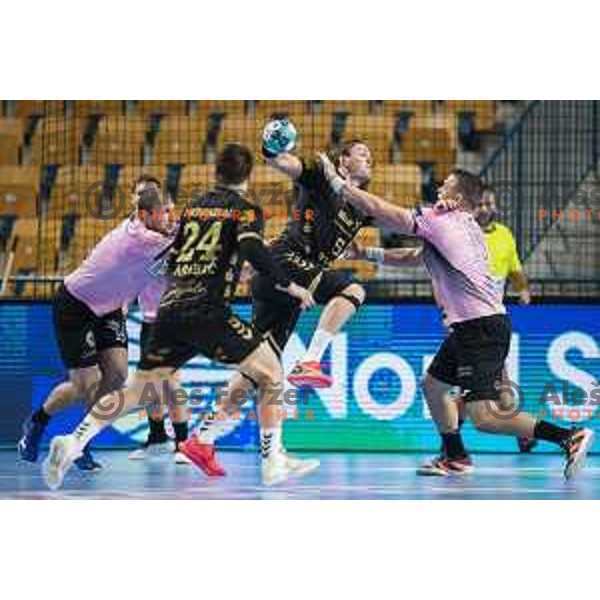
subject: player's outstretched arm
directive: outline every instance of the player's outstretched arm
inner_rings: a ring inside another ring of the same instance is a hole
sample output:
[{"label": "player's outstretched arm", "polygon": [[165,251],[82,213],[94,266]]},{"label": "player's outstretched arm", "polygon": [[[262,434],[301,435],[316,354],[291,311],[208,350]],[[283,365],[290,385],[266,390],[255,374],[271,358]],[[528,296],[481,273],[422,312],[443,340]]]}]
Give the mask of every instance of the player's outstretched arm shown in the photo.
[{"label": "player's outstretched arm", "polygon": [[297,135],[296,131],[292,124],[286,119],[275,119],[268,122],[265,127],[262,134],[262,152],[267,164],[285,174],[295,181],[301,176],[303,168],[301,160],[290,152],[295,146]]},{"label": "player's outstretched arm", "polygon": [[323,166],[324,172],[334,190],[339,193],[343,193],[350,203],[372,217],[381,224],[397,231],[405,233],[412,233],[414,228],[414,219],[412,211],[391,204],[378,197],[352,185],[338,174],[330,160],[323,152],[317,156]]},{"label": "player's outstretched arm", "polygon": [[351,260],[365,260],[371,262],[392,266],[413,267],[419,266],[422,262],[422,248],[405,248],[385,249],[381,247],[367,246],[362,246],[354,241],[345,254],[344,258]]}]

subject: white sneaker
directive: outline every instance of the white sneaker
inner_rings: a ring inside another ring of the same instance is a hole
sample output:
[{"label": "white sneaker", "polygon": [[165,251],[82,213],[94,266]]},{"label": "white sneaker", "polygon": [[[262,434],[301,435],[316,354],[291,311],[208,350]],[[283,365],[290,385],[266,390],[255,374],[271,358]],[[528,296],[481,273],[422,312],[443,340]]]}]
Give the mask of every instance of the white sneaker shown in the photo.
[{"label": "white sneaker", "polygon": [[591,429],[585,428],[575,428],[568,439],[563,443],[563,447],[566,453],[566,462],[564,470],[564,476],[567,480],[574,476],[581,467],[585,461],[587,453],[592,444],[594,437],[594,433]]},{"label": "white sneaker", "polygon": [[172,440],[168,440],[160,443],[145,443],[139,448],[131,452],[128,456],[128,460],[144,460],[150,457],[160,456],[165,454],[174,452],[174,446]]},{"label": "white sneaker", "polygon": [[288,466],[299,476],[305,475],[319,468],[321,463],[319,459],[315,458],[310,458],[304,459],[300,457],[284,452]]},{"label": "white sneaker", "polygon": [[71,434],[66,436],[57,436],[51,440],[49,453],[43,464],[42,470],[44,479],[49,488],[55,490],[60,487],[66,474],[75,460],[82,454],[78,440]]},{"label": "white sneaker", "polygon": [[285,481],[291,477],[301,477],[315,470],[320,466],[320,462],[316,459],[310,459],[306,460],[290,456],[282,452],[277,452],[263,460],[261,465],[263,485],[268,486],[276,485]]}]

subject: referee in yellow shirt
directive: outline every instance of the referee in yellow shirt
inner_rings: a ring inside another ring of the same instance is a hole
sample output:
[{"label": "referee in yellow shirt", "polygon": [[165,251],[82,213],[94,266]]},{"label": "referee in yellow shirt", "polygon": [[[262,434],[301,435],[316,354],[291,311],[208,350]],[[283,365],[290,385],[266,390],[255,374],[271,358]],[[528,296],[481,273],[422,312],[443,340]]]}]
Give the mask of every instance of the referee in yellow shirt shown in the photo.
[{"label": "referee in yellow shirt", "polygon": [[485,186],[481,202],[474,212],[474,216],[484,232],[488,251],[491,273],[503,294],[508,280],[512,286],[513,290],[519,294],[520,304],[529,304],[531,300],[531,294],[528,280],[523,270],[518,254],[515,239],[510,229],[497,221],[497,210],[495,194],[493,188]]},{"label": "referee in yellow shirt", "polygon": [[[518,254],[515,239],[510,229],[497,221],[498,214],[494,189],[489,186],[484,186],[481,202],[474,212],[474,216],[484,233],[488,252],[491,273],[502,293],[505,292],[507,281],[509,281],[514,291],[518,293],[521,304],[529,305],[531,301],[531,294],[528,280],[523,270]],[[529,452],[536,446],[536,440],[528,438],[517,438],[518,445],[521,452]],[[505,369],[504,377],[508,380],[508,374]]]}]

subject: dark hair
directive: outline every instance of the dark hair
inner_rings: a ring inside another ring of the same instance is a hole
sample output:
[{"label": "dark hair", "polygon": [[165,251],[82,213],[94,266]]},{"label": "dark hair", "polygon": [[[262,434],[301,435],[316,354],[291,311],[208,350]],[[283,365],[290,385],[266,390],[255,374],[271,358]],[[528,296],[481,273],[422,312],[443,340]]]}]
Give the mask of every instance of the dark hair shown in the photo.
[{"label": "dark hair", "polygon": [[450,171],[450,175],[454,175],[458,182],[457,190],[469,204],[473,206],[477,205],[481,199],[483,191],[483,186],[480,177],[461,168],[455,168]]},{"label": "dark hair", "polygon": [[216,177],[218,182],[227,185],[236,185],[242,183],[250,177],[254,162],[253,156],[251,152],[246,146],[236,143],[230,143],[225,146],[217,158],[216,165]]},{"label": "dark hair", "polygon": [[155,185],[159,190],[161,187],[161,183],[158,179],[147,173],[142,173],[139,177],[132,182],[131,193],[135,193],[136,189],[139,184],[146,184],[151,183]]},{"label": "dark hair", "polygon": [[162,204],[159,191],[155,186],[148,186],[140,192],[137,204],[138,211],[149,214],[153,213],[157,207],[161,206]]}]

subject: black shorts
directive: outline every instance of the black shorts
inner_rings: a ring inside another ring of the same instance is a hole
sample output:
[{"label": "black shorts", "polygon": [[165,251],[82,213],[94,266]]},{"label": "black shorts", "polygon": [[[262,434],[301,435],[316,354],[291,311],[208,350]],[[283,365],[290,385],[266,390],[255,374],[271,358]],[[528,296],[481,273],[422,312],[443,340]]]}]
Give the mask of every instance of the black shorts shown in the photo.
[{"label": "black shorts", "polygon": [[139,369],[143,358],[148,350],[150,340],[155,326],[155,322],[142,322],[140,330],[140,336],[139,340],[140,354],[139,353],[140,358],[138,364]]},{"label": "black shorts", "polygon": [[[288,294],[277,289],[273,280],[268,277],[258,274],[252,279],[253,323],[258,330],[264,334],[277,353],[281,354],[292,334],[301,313],[299,302]],[[346,288],[354,282],[352,276],[346,272],[326,269],[314,265],[304,269],[297,268],[293,265],[286,265],[286,272],[291,280],[311,291],[315,300],[319,304],[325,304],[332,298],[338,295]]]},{"label": "black shorts", "polygon": [[230,307],[208,308],[193,302],[178,302],[159,306],[156,322],[152,325],[147,338],[141,348],[141,356],[138,368],[142,370],[151,370],[155,368],[170,368],[175,371],[195,356],[200,354],[226,364],[239,364],[251,354],[263,341],[263,337],[252,326],[233,314]]},{"label": "black shorts", "polygon": [[427,372],[438,380],[451,385],[460,387],[465,401],[488,400],[498,400],[500,396],[503,367],[509,351],[512,331],[510,321],[507,315],[499,314],[452,324],[450,336],[442,343]]},{"label": "black shorts", "polygon": [[63,362],[68,369],[76,369],[92,366],[98,363],[97,353],[112,348],[122,347],[127,349],[128,341],[125,315],[120,308],[101,317],[96,316],[88,306],[70,294],[63,284],[55,296],[53,302],[53,318],[56,338]]}]

